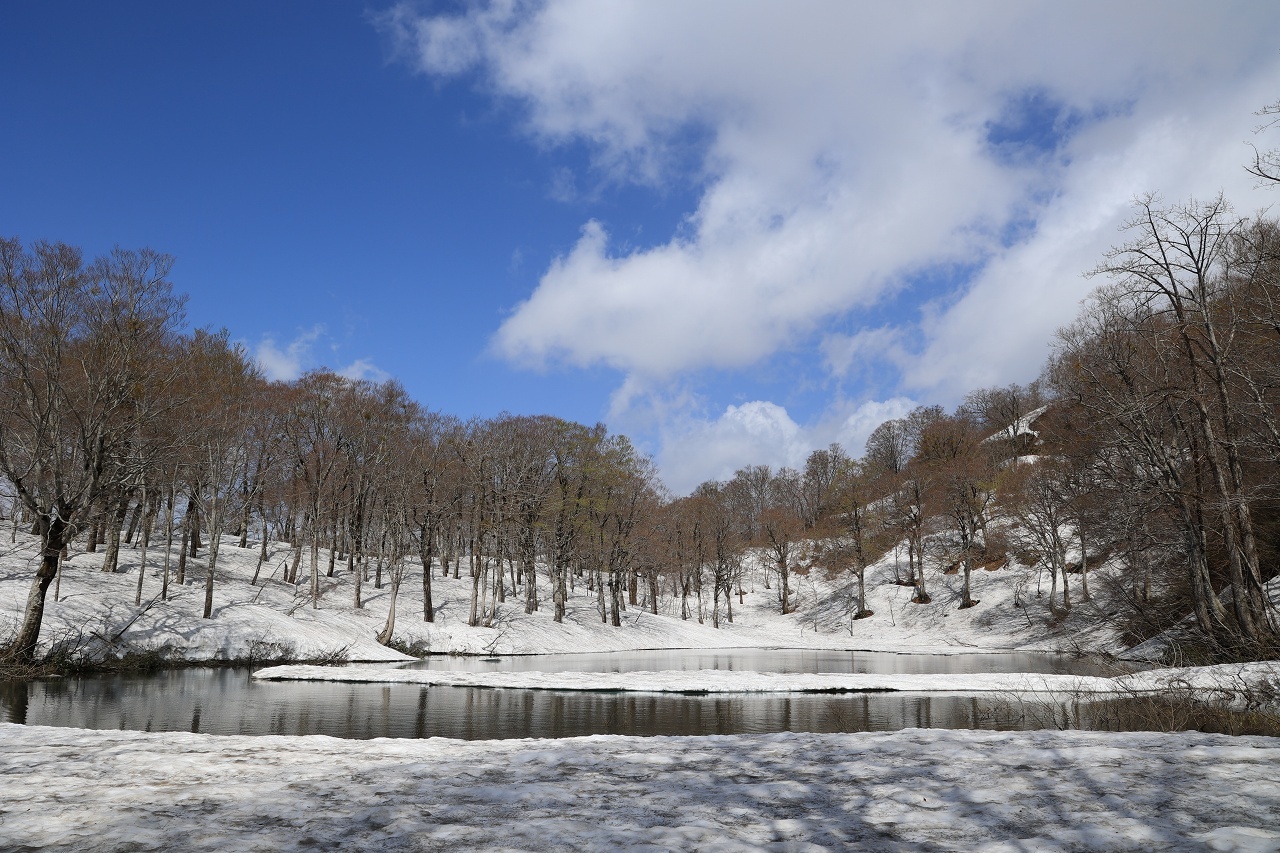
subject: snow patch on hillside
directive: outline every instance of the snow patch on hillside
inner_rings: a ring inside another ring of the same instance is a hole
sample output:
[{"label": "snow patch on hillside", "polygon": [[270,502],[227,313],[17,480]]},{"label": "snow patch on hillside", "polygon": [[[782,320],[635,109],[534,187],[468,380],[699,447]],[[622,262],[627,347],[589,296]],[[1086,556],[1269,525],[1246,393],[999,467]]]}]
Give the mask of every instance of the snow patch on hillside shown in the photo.
[{"label": "snow patch on hillside", "polygon": [[[432,583],[437,618],[431,624],[423,620],[420,566],[411,566],[398,597],[395,643],[422,653],[531,654],[690,648],[813,648],[950,654],[980,651],[1121,651],[1115,635],[1089,604],[1078,604],[1069,620],[1050,613],[1045,603],[1047,580],[1028,567],[1015,565],[973,573],[973,593],[979,605],[960,611],[960,577],[929,570],[930,605],[911,604],[914,589],[894,582],[905,575],[905,561],[892,552],[867,571],[867,605],[876,615],[862,620],[849,619],[855,589],[849,576],[828,581],[821,566],[800,562],[801,573],[792,576],[794,612],[781,615],[776,586],[766,589],[760,557],[750,554],[742,596],[733,596],[733,620],[713,629],[710,618],[681,620],[679,600],[664,596],[657,615],[633,605],[623,615],[621,628],[601,623],[594,595],[581,580],[570,596],[565,622],[553,622],[549,590],[541,589],[543,608],[526,616],[522,599],[510,596],[487,626],[468,626],[471,579],[439,576],[438,565]],[[217,567],[212,620],[201,619],[207,550],[189,564],[187,585],[170,587],[170,601],[159,601],[162,549],[150,549],[141,607],[133,605],[140,551],[125,545],[118,573],[100,573],[101,553],[74,553],[64,567],[59,601],[50,588],[40,650],[61,642],[80,649],[115,652],[168,650],[175,658],[188,661],[296,659],[307,660],[398,661],[409,657],[375,642],[388,616],[389,586],[364,583],[362,609],[353,607],[354,577],[339,560],[334,577],[326,577],[327,552],[321,552],[321,597],[312,607],[304,565],[298,586],[281,581],[290,549],[283,543],[271,543],[258,586],[249,584],[258,563],[256,542],[241,550],[229,536],[223,542]],[[16,631],[35,569],[36,541],[22,533],[0,553],[0,639]]]}]

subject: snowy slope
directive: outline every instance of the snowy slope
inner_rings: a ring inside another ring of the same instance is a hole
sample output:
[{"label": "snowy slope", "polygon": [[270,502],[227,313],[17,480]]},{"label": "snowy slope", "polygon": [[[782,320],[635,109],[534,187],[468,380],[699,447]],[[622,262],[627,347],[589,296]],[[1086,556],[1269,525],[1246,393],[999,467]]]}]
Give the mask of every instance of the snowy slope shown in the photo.
[{"label": "snowy slope", "polygon": [[[564,624],[554,623],[549,606],[525,616],[521,599],[508,598],[491,627],[467,627],[471,579],[433,578],[436,621],[428,624],[422,619],[421,568],[412,566],[397,602],[396,642],[425,653],[518,654],[669,648],[822,648],[947,653],[1017,649],[1055,651],[1120,650],[1114,636],[1087,605],[1078,605],[1071,620],[1054,619],[1036,593],[1036,572],[1023,566],[974,573],[975,608],[959,610],[959,577],[929,572],[930,605],[911,604],[912,587],[896,585],[893,553],[868,571],[868,605],[876,615],[864,620],[849,620],[852,585],[848,578],[827,580],[820,566],[793,578],[795,613],[780,615],[776,590],[763,587],[760,565],[754,565],[741,600],[734,596],[734,622],[715,627],[679,619],[678,602],[664,599],[658,616],[633,606],[624,615],[622,628],[601,624],[593,594],[581,586],[572,594]],[[249,585],[257,562],[257,548],[240,549],[228,537],[220,550],[212,620],[201,619],[206,551],[190,566],[187,586],[172,588],[169,602],[159,601],[161,553],[154,547],[149,554],[141,608],[133,605],[140,551],[124,547],[121,572],[101,574],[102,553],[75,553],[65,566],[58,602],[50,589],[41,648],[62,640],[82,648],[113,651],[166,649],[187,661],[343,658],[360,661],[404,660],[406,656],[375,643],[387,615],[390,590],[365,583],[362,610],[353,606],[354,580],[340,561],[334,578],[322,577],[323,593],[315,609],[308,599],[305,567],[297,588],[281,581],[288,546],[273,542],[258,586]],[[34,570],[35,541],[19,533],[18,542],[0,553],[0,639],[15,632]],[[327,552],[321,552],[321,566],[327,568]]]}]

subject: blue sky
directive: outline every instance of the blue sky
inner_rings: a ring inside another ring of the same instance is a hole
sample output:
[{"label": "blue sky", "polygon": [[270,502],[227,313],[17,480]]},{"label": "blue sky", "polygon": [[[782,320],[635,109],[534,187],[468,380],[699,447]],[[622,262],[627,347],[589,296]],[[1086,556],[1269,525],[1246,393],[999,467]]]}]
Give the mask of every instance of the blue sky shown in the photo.
[{"label": "blue sky", "polygon": [[1079,276],[1112,243],[1134,193],[1157,189],[1173,200],[1225,190],[1246,213],[1270,201],[1241,170],[1258,107],[1280,98],[1280,8],[1271,3],[1155,4],[916,3],[885,8],[846,3],[600,2],[557,0],[547,3],[10,3],[0,6],[0,234],[77,243],[88,253],[146,245],[176,255],[175,284],[190,295],[190,323],[230,329],[277,378],[323,364],[354,375],[398,377],[424,405],[466,417],[512,411],[607,422],[653,453],[675,492],[752,462],[798,465],[810,449],[838,439],[857,452],[870,428],[920,402],[955,403],[971,386],[1034,379],[1052,337],[1092,286]]}]

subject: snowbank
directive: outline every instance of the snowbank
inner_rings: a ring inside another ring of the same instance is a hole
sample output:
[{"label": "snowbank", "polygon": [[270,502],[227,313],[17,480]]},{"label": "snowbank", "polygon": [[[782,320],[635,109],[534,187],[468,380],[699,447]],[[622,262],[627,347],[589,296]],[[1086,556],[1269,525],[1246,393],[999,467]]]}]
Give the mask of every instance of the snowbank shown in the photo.
[{"label": "snowbank", "polygon": [[1280,851],[1280,739],[1197,734],[1054,732],[1004,733],[915,729],[883,734],[837,735],[801,734],[680,738],[598,737],[545,741],[376,740],[158,734],[0,725],[0,849],[291,851],[319,849],[417,850],[820,849],[1023,851],[1201,850]]},{"label": "snowbank", "polygon": [[1226,692],[1244,689],[1263,680],[1280,686],[1280,663],[1267,662],[1158,670],[1112,678],[1049,674],[1001,673],[945,674],[841,674],[765,673],[726,670],[602,672],[469,672],[353,667],[281,666],[255,671],[254,678],[283,681],[327,681],[353,683],[403,683],[420,685],[575,691],[703,694],[714,693],[831,693],[888,691],[963,694],[996,693],[1127,694],[1167,691],[1175,687],[1204,692]]}]

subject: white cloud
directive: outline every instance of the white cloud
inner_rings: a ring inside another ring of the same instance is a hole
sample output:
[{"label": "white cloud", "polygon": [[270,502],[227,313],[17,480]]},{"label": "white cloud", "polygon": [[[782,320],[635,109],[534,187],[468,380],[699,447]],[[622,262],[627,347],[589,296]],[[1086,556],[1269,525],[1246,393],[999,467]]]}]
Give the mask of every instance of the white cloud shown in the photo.
[{"label": "white cloud", "polygon": [[[986,263],[971,297],[925,316],[923,344],[905,374],[916,387],[1009,371],[1000,359],[1042,351],[1046,336],[1085,291],[1076,276],[1108,242],[1132,190],[1188,185],[1183,176],[1196,173],[1213,187],[1239,173],[1252,109],[1270,100],[1280,62],[1270,34],[1280,27],[1280,8],[1250,3],[919,3],[880,8],[842,2],[677,4],[560,0],[541,5],[494,1],[457,15],[418,17],[402,6],[381,20],[426,72],[441,76],[477,70],[498,95],[518,104],[527,130],[544,143],[587,142],[600,168],[617,179],[658,182],[680,177],[673,152],[691,129],[706,134],[701,199],[677,234],[657,246],[623,250],[609,243],[607,223],[587,222],[575,248],[552,264],[536,289],[503,324],[492,342],[497,352],[516,363],[607,364],[624,372],[659,377],[702,368],[747,366],[821,327],[830,318],[874,303],[915,270],[954,261]],[[986,144],[986,128],[1028,91],[1096,121],[1052,157],[1001,161]],[[1011,221],[1028,217],[1037,222],[1024,241],[1005,248],[999,233]],[[969,358],[997,359],[994,364],[959,364]]]},{"label": "white cloud", "polygon": [[1168,104],[1135,107],[1126,127],[1103,125],[1084,131],[1072,146],[1073,165],[1063,178],[1052,202],[1043,206],[1033,237],[992,257],[960,298],[943,310],[925,314],[922,324],[924,347],[904,366],[907,388],[934,392],[1033,379],[1045,361],[1054,332],[1077,314],[1081,302],[1100,281],[1086,279],[1082,273],[1096,266],[1107,249],[1125,240],[1119,226],[1133,214],[1132,202],[1138,194],[1158,190],[1165,201],[1176,204],[1194,196],[1206,200],[1222,189],[1246,212],[1270,199],[1253,190],[1253,179],[1242,169],[1251,110],[1275,96],[1274,78],[1241,82],[1220,92],[1201,92],[1195,116],[1170,110]]},{"label": "white cloud", "polygon": [[900,367],[910,359],[904,345],[902,331],[893,327],[883,326],[877,328],[861,330],[853,334],[830,333],[823,338],[820,348],[824,358],[824,366],[832,376],[843,376],[883,369],[886,365]]},{"label": "white cloud", "polygon": [[281,350],[272,336],[266,336],[252,350],[255,359],[268,379],[274,381],[291,381],[298,378],[313,362],[312,349],[317,340],[327,331],[323,325],[318,324],[309,329],[301,332]]},{"label": "white cloud", "polygon": [[[815,437],[814,446],[819,447],[834,441],[839,442],[852,456],[862,456],[868,436],[877,427],[886,421],[903,417],[918,405],[916,401],[905,397],[895,397],[887,400],[865,402],[844,413],[837,407],[834,419],[829,418]],[[827,434],[831,436],[825,443],[819,440]]]},{"label": "white cloud", "polygon": [[[282,348],[272,336],[264,336],[258,344],[250,348],[254,358],[268,379],[274,381],[293,381],[309,370],[317,368],[320,364],[314,353],[316,346],[327,337],[327,328],[321,323],[299,332],[295,338]],[[365,379],[376,382],[382,382],[391,378],[391,374],[381,369],[369,359],[359,358],[346,366],[335,370],[338,375],[351,380]],[[337,355],[340,348],[336,342],[328,341],[328,347],[332,355]]]},{"label": "white cloud", "polygon": [[[1276,99],[1280,5],[1251,2],[911,2],[877,6],[836,0],[800,4],[708,0],[698,3],[493,0],[455,14],[423,15],[403,4],[379,20],[417,67],[437,79],[473,73],[517,114],[525,131],[541,146],[585,145],[604,184],[692,182],[699,199],[680,226],[651,246],[627,246],[610,240],[608,222],[587,220],[574,247],[553,262],[492,338],[492,349],[515,365],[608,365],[626,376],[612,401],[614,418],[648,411],[661,437],[660,465],[678,490],[754,462],[796,465],[810,450],[836,438],[856,452],[866,431],[919,398],[953,403],[974,385],[1030,380],[1040,368],[1053,331],[1071,318],[1092,285],[1081,277],[1114,242],[1135,193],[1160,189],[1171,202],[1225,188],[1244,210],[1264,202],[1242,169],[1255,109]],[[657,392],[710,369],[742,369],[804,341],[817,342],[826,370],[846,383],[878,365],[887,369],[889,402],[834,403],[816,425],[802,426],[781,406],[762,400],[728,407],[714,420],[694,418]],[[1070,133],[1041,149],[995,149],[988,134],[1026,103],[1038,103]],[[971,278],[909,304],[917,274],[972,269]],[[567,175],[557,173],[555,187],[572,187]]]},{"label": "white cloud", "polygon": [[384,382],[391,378],[391,374],[375,365],[372,361],[365,359],[358,359],[349,365],[336,371],[338,375],[353,381],[368,380],[377,383]]},{"label": "white cloud", "polygon": [[800,426],[791,419],[785,408],[767,401],[755,401],[736,406],[730,405],[716,420],[687,422],[663,436],[663,445],[657,459],[667,485],[678,494],[685,494],[702,481],[729,479],[738,468],[751,464],[766,464],[777,467],[802,465],[810,448]]},{"label": "white cloud", "polygon": [[769,401],[755,401],[729,406],[715,419],[678,419],[662,434],[662,448],[657,459],[667,485],[678,494],[688,493],[702,481],[729,479],[737,469],[748,465],[765,464],[775,468],[785,467],[802,468],[811,451],[838,442],[854,456],[860,456],[871,431],[886,420],[903,416],[917,405],[912,400],[900,397],[884,401],[872,401],[856,406],[835,406],[814,426],[800,426],[785,408]]}]

